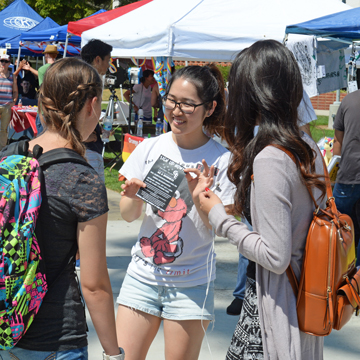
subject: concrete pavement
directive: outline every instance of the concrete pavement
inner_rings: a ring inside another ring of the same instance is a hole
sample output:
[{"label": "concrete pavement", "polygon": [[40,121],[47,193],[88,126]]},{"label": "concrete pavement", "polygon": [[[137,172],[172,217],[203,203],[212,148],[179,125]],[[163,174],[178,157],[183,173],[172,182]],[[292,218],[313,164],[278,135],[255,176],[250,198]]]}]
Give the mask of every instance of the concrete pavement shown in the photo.
[{"label": "concrete pavement", "polygon": [[[238,254],[234,246],[225,239],[217,237],[215,241],[217,277],[215,283],[215,313],[216,319],[213,327],[209,325],[201,350],[199,360],[224,360],[238,317],[226,315],[225,309],[231,302],[233,298],[232,293],[235,287],[237,272]],[[118,206],[120,198],[118,193],[108,190],[109,204],[110,209],[107,230],[107,262],[115,301],[130,261],[130,251],[137,238],[138,233],[141,223],[141,219],[129,224],[121,219]],[[360,360],[360,317],[355,317],[340,331],[333,331],[325,340],[324,360]],[[89,332],[89,360],[97,360],[101,359],[102,350],[88,312],[87,317]],[[147,360],[164,360],[164,350],[163,331],[161,327],[147,355]]]}]

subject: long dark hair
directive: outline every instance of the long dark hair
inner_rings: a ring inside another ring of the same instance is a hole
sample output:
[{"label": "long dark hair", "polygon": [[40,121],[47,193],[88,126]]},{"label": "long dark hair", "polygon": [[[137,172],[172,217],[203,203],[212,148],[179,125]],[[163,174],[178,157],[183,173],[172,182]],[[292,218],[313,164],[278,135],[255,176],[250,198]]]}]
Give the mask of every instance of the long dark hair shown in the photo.
[{"label": "long dark hair", "polygon": [[210,135],[215,135],[222,136],[224,125],[223,123],[224,119],[226,104],[225,106],[224,83],[222,75],[218,68],[214,64],[210,64],[207,66],[188,66],[176,71],[171,78],[167,87],[166,95],[169,93],[171,86],[175,80],[182,78],[188,81],[194,85],[197,91],[197,94],[204,106],[206,110],[210,110],[212,107],[214,99],[217,103],[214,112],[204,120],[203,125],[205,129]]},{"label": "long dark hair", "polygon": [[[238,54],[231,68],[229,78],[229,94],[228,109],[225,120],[225,138],[233,154],[228,170],[228,177],[237,187],[234,205],[236,214],[244,214],[247,190],[250,186],[254,160],[257,154],[270,144],[275,144],[283,146],[293,154],[297,160],[297,166],[304,185],[318,187],[325,195],[325,184],[320,179],[321,175],[315,174],[315,162],[316,154],[312,149],[301,137],[298,125],[298,113],[297,109],[303,96],[303,90],[300,72],[295,59],[292,54],[285,46],[274,40],[264,40],[255,43]],[[257,137],[253,135],[254,128],[258,123],[259,127]]]}]

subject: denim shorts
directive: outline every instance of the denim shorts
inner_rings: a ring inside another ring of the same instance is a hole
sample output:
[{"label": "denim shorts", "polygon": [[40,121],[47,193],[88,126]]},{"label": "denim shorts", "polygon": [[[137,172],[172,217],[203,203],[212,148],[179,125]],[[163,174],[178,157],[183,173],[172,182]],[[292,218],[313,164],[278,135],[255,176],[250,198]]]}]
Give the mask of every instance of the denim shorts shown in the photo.
[{"label": "denim shorts", "polygon": [[33,351],[15,347],[10,350],[0,351],[0,360],[88,360],[88,350],[87,346],[82,348],[70,350],[60,351]]},{"label": "denim shorts", "polygon": [[206,297],[207,284],[190,287],[169,287],[146,284],[126,274],[119,295],[117,299],[117,303],[128,307],[132,309],[141,311],[164,319],[175,320],[214,320],[214,283],[212,280],[209,285],[208,295]]}]

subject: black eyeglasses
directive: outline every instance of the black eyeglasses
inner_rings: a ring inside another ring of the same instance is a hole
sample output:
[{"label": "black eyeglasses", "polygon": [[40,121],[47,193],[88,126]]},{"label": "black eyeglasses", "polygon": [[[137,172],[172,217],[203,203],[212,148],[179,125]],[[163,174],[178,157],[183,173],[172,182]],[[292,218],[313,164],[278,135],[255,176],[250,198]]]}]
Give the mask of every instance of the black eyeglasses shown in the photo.
[{"label": "black eyeglasses", "polygon": [[6,63],[4,64],[9,63],[11,62],[8,60],[1,59],[0,62],[2,63]]},{"label": "black eyeglasses", "polygon": [[180,110],[185,114],[192,114],[198,106],[204,105],[206,102],[201,103],[196,105],[183,102],[177,102],[173,100],[168,98],[166,96],[162,99],[164,107],[169,110],[175,110],[176,106],[179,106]]}]

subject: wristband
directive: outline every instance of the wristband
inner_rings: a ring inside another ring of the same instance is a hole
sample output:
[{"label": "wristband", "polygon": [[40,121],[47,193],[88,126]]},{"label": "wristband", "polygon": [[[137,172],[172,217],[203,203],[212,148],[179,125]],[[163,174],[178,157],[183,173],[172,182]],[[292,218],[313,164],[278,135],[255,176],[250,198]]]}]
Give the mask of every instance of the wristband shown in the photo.
[{"label": "wristband", "polygon": [[120,346],[119,351],[120,349],[120,354],[116,355],[112,355],[112,356],[105,354],[105,352],[103,352],[103,360],[125,360],[125,353],[124,351]]}]

